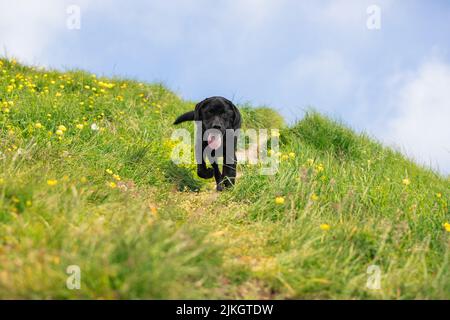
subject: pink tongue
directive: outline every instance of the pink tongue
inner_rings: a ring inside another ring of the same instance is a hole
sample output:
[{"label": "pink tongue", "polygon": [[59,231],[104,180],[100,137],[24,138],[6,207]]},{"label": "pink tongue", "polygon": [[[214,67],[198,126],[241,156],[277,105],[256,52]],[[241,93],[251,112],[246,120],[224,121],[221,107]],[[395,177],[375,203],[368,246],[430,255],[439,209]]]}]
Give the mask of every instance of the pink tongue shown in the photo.
[{"label": "pink tongue", "polygon": [[221,145],[221,136],[219,135],[215,135],[209,134],[208,137],[208,145],[211,149],[215,150],[219,148]]}]

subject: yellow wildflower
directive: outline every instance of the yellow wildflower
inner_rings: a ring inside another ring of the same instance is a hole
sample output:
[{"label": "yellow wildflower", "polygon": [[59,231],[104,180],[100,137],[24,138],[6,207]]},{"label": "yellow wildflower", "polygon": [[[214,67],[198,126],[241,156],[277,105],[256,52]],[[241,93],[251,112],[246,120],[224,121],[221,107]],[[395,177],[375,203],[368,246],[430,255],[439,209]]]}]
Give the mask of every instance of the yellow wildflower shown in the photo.
[{"label": "yellow wildflower", "polygon": [[271,136],[274,137],[279,137],[280,135],[279,131],[276,129],[272,129],[271,132]]},{"label": "yellow wildflower", "polygon": [[34,127],[38,129],[41,129],[43,127],[41,123],[40,122],[36,122],[38,123],[35,123]]},{"label": "yellow wildflower", "polygon": [[284,197],[280,196],[279,196],[275,198],[275,203],[280,205],[284,204],[285,200]]},{"label": "yellow wildflower", "polygon": [[60,125],[59,124],[58,129],[64,132],[68,129],[63,125]]},{"label": "yellow wildflower", "polygon": [[77,123],[76,128],[80,130],[83,129],[84,125],[82,124],[78,124]]},{"label": "yellow wildflower", "polygon": [[61,130],[59,128],[58,131],[57,129],[55,133],[60,136],[61,136],[65,133]]},{"label": "yellow wildflower", "polygon": [[321,230],[325,231],[329,231],[330,229],[331,228],[329,224],[321,224],[320,227]]},{"label": "yellow wildflower", "polygon": [[122,180],[121,179],[121,177],[117,174],[113,174],[113,178],[118,181]]},{"label": "yellow wildflower", "polygon": [[113,189],[117,187],[116,183],[114,182],[110,182],[108,185],[109,187]]},{"label": "yellow wildflower", "polygon": [[402,183],[406,186],[407,186],[411,183],[409,179],[407,178],[406,178],[402,180]]},{"label": "yellow wildflower", "polygon": [[58,184],[58,181],[55,179],[49,179],[51,180],[47,180],[47,184],[50,186],[54,186]]},{"label": "yellow wildflower", "polygon": [[113,173],[114,172],[110,169],[107,169],[105,170],[108,174],[112,175]]},{"label": "yellow wildflower", "polygon": [[450,223],[447,222],[443,224],[444,227],[447,232],[450,232]]},{"label": "yellow wildflower", "polygon": [[288,154],[291,159],[294,159],[295,157],[295,153],[293,152],[291,152]]},{"label": "yellow wildflower", "polygon": [[319,196],[314,193],[313,193],[310,198],[311,198],[312,201],[317,201],[319,198]]}]

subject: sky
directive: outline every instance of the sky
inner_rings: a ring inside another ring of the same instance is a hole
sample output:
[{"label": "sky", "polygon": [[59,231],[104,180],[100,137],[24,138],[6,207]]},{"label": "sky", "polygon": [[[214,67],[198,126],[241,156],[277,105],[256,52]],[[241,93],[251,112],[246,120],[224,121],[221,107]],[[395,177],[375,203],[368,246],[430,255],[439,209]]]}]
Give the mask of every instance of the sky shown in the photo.
[{"label": "sky", "polygon": [[239,104],[250,103],[256,106],[269,106],[278,110],[290,124],[302,118],[306,110],[313,108],[343,122],[359,132],[365,132],[387,145],[392,146],[419,163],[433,168],[446,175],[450,173],[450,2],[443,0],[424,1],[364,0],[225,0],[150,0],[144,1],[94,0],[0,0],[0,54],[15,57],[21,62],[64,70],[79,68],[101,75],[126,77],[151,82],[161,82],[186,100],[199,101],[209,96],[222,95]]}]

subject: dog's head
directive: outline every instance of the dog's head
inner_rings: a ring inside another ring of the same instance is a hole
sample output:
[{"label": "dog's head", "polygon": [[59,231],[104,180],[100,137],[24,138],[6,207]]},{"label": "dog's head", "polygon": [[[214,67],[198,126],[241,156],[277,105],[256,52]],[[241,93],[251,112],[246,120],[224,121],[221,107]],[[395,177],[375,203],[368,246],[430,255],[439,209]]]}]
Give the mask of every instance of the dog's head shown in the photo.
[{"label": "dog's head", "polygon": [[226,133],[227,128],[235,130],[240,128],[241,124],[241,117],[239,112],[232,102],[222,97],[211,97],[202,101],[196,105],[194,113],[194,121],[201,121],[203,130],[207,135],[208,146],[212,149],[216,149],[220,147],[222,142],[221,142]]},{"label": "dog's head", "polygon": [[223,135],[227,129],[239,129],[241,124],[241,117],[238,110],[231,101],[221,97],[212,97],[204,100],[197,104],[195,108],[194,121],[202,121],[203,129],[206,130],[214,129],[219,130]]}]

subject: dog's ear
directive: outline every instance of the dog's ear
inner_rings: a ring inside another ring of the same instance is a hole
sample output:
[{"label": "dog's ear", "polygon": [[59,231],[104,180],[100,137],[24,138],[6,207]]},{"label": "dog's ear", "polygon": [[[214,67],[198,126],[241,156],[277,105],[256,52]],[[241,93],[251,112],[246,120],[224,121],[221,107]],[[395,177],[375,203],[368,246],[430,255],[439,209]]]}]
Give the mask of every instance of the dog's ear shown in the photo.
[{"label": "dog's ear", "polygon": [[206,99],[196,104],[194,111],[194,121],[201,121],[202,119],[200,110],[204,105],[206,101]]},{"label": "dog's ear", "polygon": [[234,116],[233,127],[234,130],[239,129],[241,126],[241,116],[239,111],[235,105],[230,101],[227,101],[230,106],[234,112]]}]

